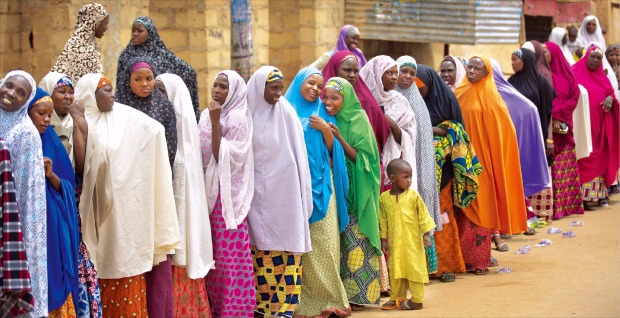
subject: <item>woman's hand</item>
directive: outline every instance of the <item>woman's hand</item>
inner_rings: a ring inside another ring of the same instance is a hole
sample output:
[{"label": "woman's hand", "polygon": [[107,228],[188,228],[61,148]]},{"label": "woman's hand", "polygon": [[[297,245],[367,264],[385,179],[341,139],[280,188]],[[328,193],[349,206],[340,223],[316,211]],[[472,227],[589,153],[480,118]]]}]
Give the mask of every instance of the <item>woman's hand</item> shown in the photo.
[{"label": "woman's hand", "polygon": [[604,100],[604,101],[599,104],[603,107],[603,108],[605,112],[609,112],[612,108],[613,104],[613,97],[611,96],[607,96]]},{"label": "woman's hand", "polygon": [[83,101],[79,100],[77,100],[69,106],[68,110],[71,117],[75,119],[76,117],[80,118],[84,118],[85,116],[85,109],[83,103]]},{"label": "woman's hand", "polygon": [[341,134],[337,126],[332,123],[330,123],[328,124],[334,136],[339,140],[343,139],[342,138]]},{"label": "woman's hand", "polygon": [[564,129],[563,124],[563,122],[554,119],[553,121],[552,119],[553,130],[562,130]]},{"label": "woman's hand", "polygon": [[210,119],[212,123],[218,123],[219,125],[221,113],[221,105],[216,101],[211,101],[208,106]]},{"label": "woman's hand", "polygon": [[44,165],[45,175],[47,178],[51,178],[54,175],[53,170],[53,163],[51,159],[47,157],[44,157]]},{"label": "woman's hand", "polygon": [[381,249],[384,255],[389,255],[389,244],[386,239],[381,239]]},{"label": "woman's hand", "polygon": [[329,128],[331,128],[324,119],[318,116],[314,115],[309,117],[310,127],[316,130],[323,132],[328,130],[332,130]]}]

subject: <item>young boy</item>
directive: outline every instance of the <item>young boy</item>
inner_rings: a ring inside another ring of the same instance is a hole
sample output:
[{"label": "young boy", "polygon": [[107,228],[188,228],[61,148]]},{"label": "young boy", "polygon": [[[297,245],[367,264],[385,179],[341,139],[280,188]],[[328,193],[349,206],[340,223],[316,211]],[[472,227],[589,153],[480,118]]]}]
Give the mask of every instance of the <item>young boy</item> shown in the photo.
[{"label": "young boy", "polygon": [[[424,292],[424,283],[428,283],[427,263],[424,246],[430,247],[431,243],[429,231],[436,227],[427,209],[419,194],[415,190],[409,189],[412,183],[412,168],[409,163],[401,159],[394,159],[388,165],[386,169],[392,185],[391,190],[383,192],[380,197],[380,234],[382,251],[389,256],[388,266],[390,275],[391,295],[390,300],[383,305],[381,309],[388,310],[397,308],[405,310],[418,310],[423,308]],[[408,289],[412,295],[411,299],[406,299]],[[390,242],[388,246],[388,237]]]}]

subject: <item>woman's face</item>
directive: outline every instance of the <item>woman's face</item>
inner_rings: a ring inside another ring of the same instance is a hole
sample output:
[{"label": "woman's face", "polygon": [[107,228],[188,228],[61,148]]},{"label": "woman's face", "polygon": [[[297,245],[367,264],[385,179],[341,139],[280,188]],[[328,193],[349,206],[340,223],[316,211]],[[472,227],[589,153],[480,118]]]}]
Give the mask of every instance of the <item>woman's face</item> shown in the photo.
[{"label": "woman's face", "polygon": [[52,115],[54,111],[54,107],[52,102],[46,101],[35,105],[30,109],[28,113],[39,134],[43,134],[47,129],[50,123]]},{"label": "woman's face", "polygon": [[154,84],[155,88],[156,88],[164,95],[167,100],[168,98],[168,96],[167,91],[165,87],[165,85],[161,80],[157,79],[155,79],[155,83]]},{"label": "woman's face", "polygon": [[131,74],[130,81],[130,86],[133,93],[140,97],[148,97],[151,93],[154,88],[155,82],[155,78],[153,73],[150,69],[146,68],[140,68]]},{"label": "woman's face", "polygon": [[0,108],[8,112],[14,112],[20,109],[26,102],[32,91],[32,87],[26,79],[20,76],[13,76],[8,78],[5,82],[0,88]]},{"label": "woman's face", "polygon": [[616,50],[611,50],[608,55],[607,53],[607,58],[611,66],[616,66],[620,65],[620,51]]},{"label": "woman's face", "polygon": [[523,70],[523,62],[516,54],[512,54],[511,57],[512,68],[515,73],[519,72]]},{"label": "woman's face", "polygon": [[345,42],[349,50],[352,50],[359,47],[360,35],[361,34],[354,34],[346,37]]},{"label": "woman's face", "polygon": [[425,86],[420,87],[418,88],[421,96],[424,98],[426,98],[428,95],[429,91],[429,87],[425,85]]},{"label": "woman's face", "polygon": [[132,25],[131,41],[135,46],[141,45],[146,42],[147,39],[149,34],[145,26],[141,23],[136,21]]},{"label": "woman's face", "polygon": [[456,65],[451,62],[447,60],[444,60],[440,65],[440,75],[444,82],[448,85],[452,85],[455,83],[456,79]]},{"label": "woman's face", "polygon": [[485,78],[488,74],[488,69],[487,71],[486,65],[483,60],[477,57],[472,58],[468,61],[466,76],[468,80],[472,83],[476,83],[480,81]]},{"label": "woman's face", "polygon": [[322,75],[318,74],[312,74],[304,80],[300,88],[300,92],[302,97],[307,101],[312,103],[318,99],[322,90],[323,86],[323,79]]},{"label": "woman's face", "polygon": [[108,15],[101,21],[95,30],[95,37],[98,38],[102,38],[104,34],[108,29],[109,20],[109,15]]},{"label": "woman's face", "polygon": [[51,96],[53,103],[53,107],[55,112],[60,116],[66,115],[69,111],[69,107],[74,101],[74,91],[72,87],[68,85],[66,85],[54,89]]},{"label": "woman's face", "polygon": [[278,101],[282,94],[283,86],[284,88],[284,83],[282,79],[278,79],[271,82],[267,83],[266,82],[264,95],[265,101],[271,105],[275,105]]},{"label": "woman's face", "polygon": [[112,85],[106,85],[96,90],[95,95],[98,109],[102,112],[108,112],[113,109],[114,101],[115,96],[113,90]]},{"label": "woman's face", "polygon": [[399,75],[398,79],[397,84],[401,89],[407,89],[413,85],[417,73],[416,69],[411,66],[407,65],[404,65],[400,67],[399,71]]},{"label": "woman's face", "polygon": [[211,90],[211,94],[212,100],[217,102],[221,105],[224,104],[228,96],[229,90],[229,84],[227,76],[223,74],[219,74],[216,78],[214,82]]},{"label": "woman's face", "polygon": [[323,98],[323,102],[326,108],[327,113],[332,116],[334,116],[341,111],[344,103],[344,96],[339,92],[333,88],[327,87],[325,90]]},{"label": "woman's face", "polygon": [[398,79],[398,74],[399,76],[397,65],[395,65],[389,69],[385,71],[381,78],[381,81],[383,85],[384,91],[389,91],[395,89]]},{"label": "woman's face", "polygon": [[603,56],[600,53],[592,51],[589,55],[588,57],[587,64],[588,69],[592,71],[599,69],[602,63]]},{"label": "woman's face", "polygon": [[589,21],[588,21],[586,25],[586,30],[588,33],[589,34],[594,34],[596,30],[597,26],[596,21],[597,20],[593,19]]},{"label": "woman's face", "polygon": [[566,45],[568,41],[568,33],[567,35],[566,33],[562,39],[562,45]]},{"label": "woman's face", "polygon": [[359,77],[359,65],[357,59],[353,57],[350,57],[342,61],[337,73],[337,76],[345,79],[351,83],[351,86],[355,84]]}]

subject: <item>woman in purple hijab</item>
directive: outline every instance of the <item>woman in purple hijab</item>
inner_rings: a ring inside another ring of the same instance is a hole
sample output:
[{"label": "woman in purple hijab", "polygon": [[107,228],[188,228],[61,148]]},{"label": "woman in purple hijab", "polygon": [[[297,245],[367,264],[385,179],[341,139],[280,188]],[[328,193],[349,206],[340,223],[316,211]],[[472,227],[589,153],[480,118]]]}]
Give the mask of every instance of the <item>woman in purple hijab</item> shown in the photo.
[{"label": "woman in purple hijab", "polygon": [[344,25],[340,30],[336,46],[332,51],[326,52],[317,60],[310,65],[319,69],[322,70],[328,62],[334,53],[341,51],[349,51],[353,53],[357,58],[359,62],[359,68],[361,69],[367,62],[367,61],[363,53],[359,48],[360,37],[360,33],[358,28],[352,25]]},{"label": "woman in purple hijab", "polygon": [[548,171],[545,150],[540,128],[540,121],[536,106],[512,86],[504,77],[498,62],[492,59],[493,74],[499,93],[506,104],[517,135],[521,166],[528,169],[522,169],[523,184],[525,196],[528,197],[545,189],[551,187],[551,182]]}]

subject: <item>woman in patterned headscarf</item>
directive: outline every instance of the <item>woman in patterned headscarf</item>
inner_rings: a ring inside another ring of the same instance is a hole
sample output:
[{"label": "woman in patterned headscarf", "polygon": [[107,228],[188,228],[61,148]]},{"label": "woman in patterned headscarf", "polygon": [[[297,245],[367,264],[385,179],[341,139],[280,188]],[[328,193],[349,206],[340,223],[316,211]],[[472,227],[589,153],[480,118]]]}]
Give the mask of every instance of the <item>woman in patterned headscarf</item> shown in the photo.
[{"label": "woman in patterned headscarf", "polygon": [[[199,97],[197,79],[196,73],[192,66],[178,57],[166,47],[158,33],[153,21],[148,16],[139,16],[134,22],[132,26],[132,37],[130,41],[119,57],[117,68],[117,85],[122,82],[122,75],[131,59],[137,57],[142,57],[151,59],[152,63],[151,65],[161,73],[171,73],[180,76],[190,92],[195,113],[197,120],[199,117]],[[125,100],[129,92],[121,91],[116,93],[116,97],[120,100]]]},{"label": "woman in patterned headscarf", "polygon": [[88,73],[102,73],[103,69],[100,52],[95,39],[103,36],[108,27],[109,19],[108,13],[102,5],[97,3],[92,3],[83,6],[79,11],[76,25],[72,35],[68,40],[63,51],[55,64],[51,69],[51,71],[65,74],[77,83],[81,76]]},{"label": "woman in patterned headscarf", "polygon": [[[203,169],[205,173],[201,175],[206,185],[208,209],[212,227],[212,235],[214,246],[214,257],[217,265],[215,269],[211,270],[206,279],[213,317],[252,317],[256,304],[256,293],[247,217],[254,194],[254,159],[252,145],[253,128],[252,117],[247,102],[247,85],[236,71],[226,70],[216,75],[211,92],[213,100],[201,115],[201,119],[198,125]],[[230,251],[238,256],[229,260]]]},{"label": "woman in patterned headscarf", "polygon": [[364,66],[367,62],[367,61],[363,53],[359,48],[360,32],[358,28],[352,25],[345,25],[340,30],[336,46],[332,51],[326,52],[317,60],[310,65],[311,66],[321,70],[326,66],[332,56],[336,53],[342,51],[347,51],[355,55],[358,59],[360,68]]},{"label": "woman in patterned headscarf", "polygon": [[248,83],[248,106],[251,112],[254,125],[252,141],[254,156],[254,194],[248,215],[248,222],[255,274],[257,283],[257,312],[268,315],[292,316],[299,301],[302,270],[301,255],[311,251],[309,220],[313,207],[311,179],[302,126],[293,107],[281,94],[283,86],[283,74],[274,66],[263,66],[254,73]]},{"label": "woman in patterned headscarf", "polygon": [[36,84],[31,75],[23,71],[12,71],[7,74],[0,85],[0,136],[6,143],[11,153],[17,198],[21,217],[28,261],[28,268],[31,278],[32,295],[36,301],[34,311],[34,317],[48,316],[47,234],[45,183],[44,167],[41,140],[37,130],[28,116],[27,107],[36,94]]},{"label": "woman in patterned headscarf", "polygon": [[[76,176],[75,196],[78,207],[82,188],[82,174],[88,133],[94,134],[92,130],[89,131],[82,104],[74,102],[74,87],[72,82],[66,75],[55,72],[50,72],[40,81],[39,86],[49,94],[53,102],[54,110],[50,121],[50,125],[62,143],[71,160],[74,164]],[[78,267],[79,283],[78,287],[80,292],[73,297],[79,298],[76,309],[78,317],[89,317],[96,318],[101,315],[101,304],[99,284],[96,271],[90,259],[85,245],[80,236],[79,254],[80,260]]]}]

